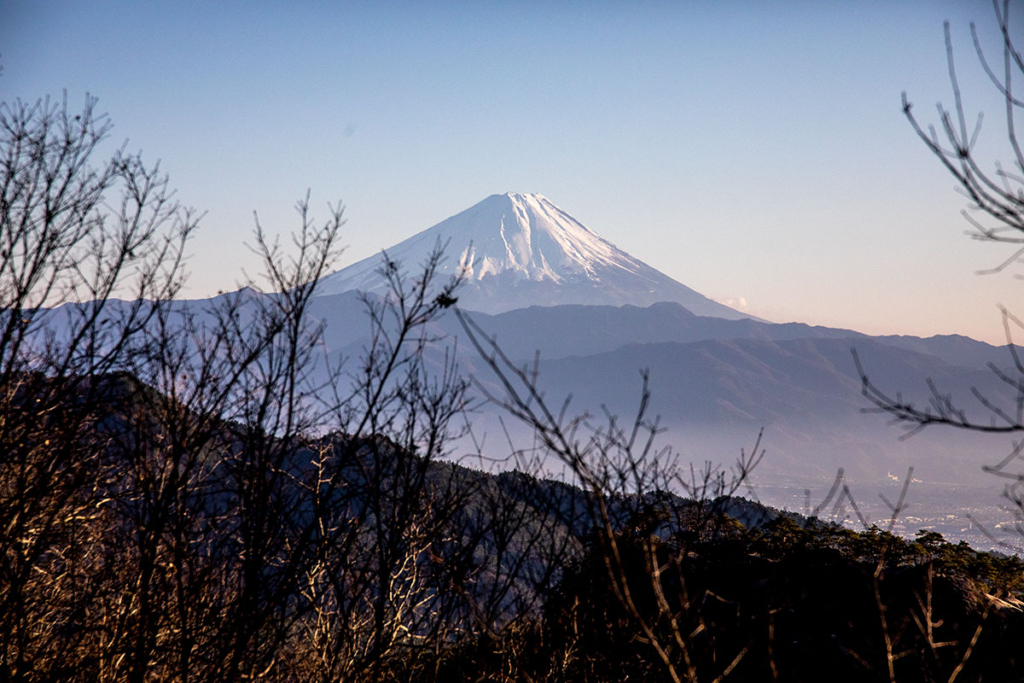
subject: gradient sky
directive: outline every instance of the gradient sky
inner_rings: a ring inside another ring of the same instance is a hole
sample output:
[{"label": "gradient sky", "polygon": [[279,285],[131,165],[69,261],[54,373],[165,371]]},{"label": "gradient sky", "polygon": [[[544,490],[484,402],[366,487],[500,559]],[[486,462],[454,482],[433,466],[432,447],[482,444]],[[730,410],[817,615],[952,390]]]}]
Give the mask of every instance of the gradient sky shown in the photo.
[{"label": "gradient sky", "polygon": [[64,89],[76,107],[91,92],[115,121],[114,140],[162,164],[183,202],[207,212],[191,250],[189,296],[203,296],[236,286],[241,268],[256,269],[244,245],[250,238],[253,209],[271,231],[286,233],[296,225],[293,205],[309,188],[317,215],[339,198],[348,206],[342,267],[414,234],[496,192],[538,192],[625,250],[713,299],[746,302],[749,312],[776,321],[795,320],[881,333],[961,333],[997,343],[1003,339],[997,303],[1024,315],[1019,270],[978,277],[1011,253],[1005,246],[970,241],[960,210],[967,204],[903,119],[899,95],[906,89],[920,116],[931,123],[936,101],[951,102],[941,24],[951,21],[968,111],[987,113],[979,149],[986,160],[1009,159],[1000,101],[988,87],[971,48],[969,22],[974,20],[994,56],[999,38],[989,1],[845,2],[524,2],[394,3],[0,1],[0,100],[59,97]]}]

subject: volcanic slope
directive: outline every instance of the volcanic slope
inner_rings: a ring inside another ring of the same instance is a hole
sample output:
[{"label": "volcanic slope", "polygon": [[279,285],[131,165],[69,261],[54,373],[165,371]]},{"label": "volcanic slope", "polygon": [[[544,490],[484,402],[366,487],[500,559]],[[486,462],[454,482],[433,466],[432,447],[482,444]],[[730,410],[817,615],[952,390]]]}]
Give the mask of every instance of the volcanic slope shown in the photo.
[{"label": "volcanic slope", "polygon": [[[447,259],[440,269],[442,275],[454,275],[463,269],[466,282],[457,295],[462,308],[494,314],[534,305],[553,306],[566,304],[647,306],[659,302],[676,302],[697,315],[731,319],[751,317],[704,296],[623,251],[572,217],[540,194],[496,193],[466,210],[386,250],[388,259],[403,265],[410,273],[422,264],[437,244],[446,245]],[[381,257],[374,255],[322,278],[317,295],[325,296],[354,290],[384,294],[388,286],[380,273]]]}]

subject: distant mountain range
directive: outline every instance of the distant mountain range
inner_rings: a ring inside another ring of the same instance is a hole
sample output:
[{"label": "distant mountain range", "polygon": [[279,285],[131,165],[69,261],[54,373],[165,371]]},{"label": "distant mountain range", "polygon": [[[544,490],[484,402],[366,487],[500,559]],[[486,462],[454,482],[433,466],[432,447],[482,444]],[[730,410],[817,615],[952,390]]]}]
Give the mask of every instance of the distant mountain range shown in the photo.
[{"label": "distant mountain range", "polygon": [[[532,363],[539,352],[539,385],[553,407],[572,397],[571,410],[631,419],[640,397],[640,370],[650,371],[651,411],[667,431],[661,441],[675,445],[684,460],[728,463],[763,430],[767,456],[754,481],[786,487],[825,488],[840,466],[852,480],[867,483],[866,495],[877,502],[873,485],[887,484],[915,467],[916,488],[943,506],[954,498],[947,492],[967,484],[987,487],[995,504],[1000,487],[981,467],[1001,459],[1013,448],[1010,439],[932,427],[908,440],[881,415],[868,413],[850,350],[856,348],[870,377],[883,389],[925,406],[933,398],[925,380],[952,396],[976,421],[993,418],[973,395],[974,390],[1015,413],[1018,389],[997,378],[988,366],[1011,367],[1014,361],[1008,350],[963,337],[870,336],[851,330],[757,320],[709,299],[616,248],[543,197],[510,193],[494,196],[386,250],[387,257],[412,275],[436,245],[446,245],[448,257],[441,276],[465,273],[457,304],[517,363]],[[322,277],[309,314],[324,322],[324,351],[334,359],[347,358],[354,369],[369,342],[364,300],[387,295],[379,255]],[[444,314],[428,331],[436,341],[429,351],[439,369],[455,346],[460,370],[475,377],[481,389],[500,395],[500,386],[470,345],[454,315]],[[510,447],[530,447],[530,435],[493,405],[480,403],[471,417],[472,426],[488,455],[506,456]],[[200,318],[216,300],[177,303]],[[780,505],[793,503],[776,498],[765,501]],[[246,297],[276,296],[246,291]]]},{"label": "distant mountain range", "polygon": [[[667,431],[662,441],[676,446],[685,460],[729,462],[764,429],[767,454],[760,477],[771,482],[813,486],[833,476],[840,467],[857,480],[885,482],[892,473],[903,475],[910,466],[933,483],[981,485],[992,481],[980,468],[1007,453],[1009,440],[934,427],[903,442],[902,431],[877,414],[867,413],[851,351],[856,348],[871,379],[886,390],[924,406],[931,399],[926,378],[961,401],[970,416],[983,420],[989,416],[972,396],[973,387],[1005,406],[1013,406],[1017,393],[987,368],[990,363],[1007,369],[1014,362],[1008,350],[964,337],[873,337],[853,331],[793,323],[781,324],[696,316],[674,302],[648,306],[536,306],[498,314],[470,313],[471,317],[517,364],[531,364],[539,352],[539,383],[550,403],[558,407],[571,395],[573,413],[586,411],[600,418],[605,409],[625,419],[632,419],[641,393],[640,370],[649,370],[652,410]],[[327,321],[326,345],[332,355],[358,359],[366,344],[365,325],[350,324],[363,313],[356,293],[317,298],[312,314]],[[484,363],[470,351],[455,316],[446,315],[430,331],[447,346],[458,345],[460,367],[490,393],[500,395],[501,389]],[[508,449],[506,429],[519,447],[530,442],[530,435],[489,405],[482,405],[474,417],[474,428],[487,435],[491,456]],[[444,353],[436,350],[439,365]]]},{"label": "distant mountain range", "polygon": [[[411,274],[437,244],[445,245],[448,258],[441,275],[465,274],[458,304],[516,363],[532,363],[539,352],[539,385],[553,407],[571,397],[570,413],[588,412],[597,426],[610,413],[631,421],[640,397],[641,369],[650,372],[651,415],[665,431],[660,442],[672,445],[684,462],[730,464],[743,448],[749,450],[762,427],[767,456],[752,479],[764,502],[802,509],[805,486],[820,497],[841,467],[868,515],[880,520],[888,514],[877,494],[899,495],[889,489],[914,466],[909,532],[921,525],[985,544],[964,514],[992,523],[999,517],[1000,484],[982,468],[1003,458],[1014,445],[1004,436],[970,434],[936,426],[903,441],[904,431],[868,409],[850,350],[856,349],[870,378],[881,388],[923,406],[933,399],[927,379],[979,421],[994,417],[974,397],[974,390],[1013,412],[1018,393],[989,369],[990,364],[1007,369],[1015,362],[1008,350],[961,336],[870,336],[851,330],[792,323],[772,324],[717,303],[623,252],[540,195],[507,194],[494,196],[384,251]],[[357,359],[367,343],[360,296],[385,294],[379,255],[322,278],[312,314],[326,321],[326,346],[330,353]],[[492,404],[478,405],[470,422],[487,455],[506,456],[510,448],[532,448],[531,435]],[[474,376],[481,389],[500,396],[501,388],[483,361],[473,353],[455,316],[445,315],[431,330],[441,340],[435,352],[438,366],[445,360],[442,346],[457,347],[461,371]]]},{"label": "distant mountain range", "polygon": [[[599,415],[606,409],[627,418],[639,399],[640,369],[650,370],[653,410],[669,430],[664,439],[680,446],[684,458],[728,462],[764,428],[769,456],[762,470],[771,481],[815,481],[831,477],[839,466],[861,480],[886,481],[913,464],[919,474],[945,484],[991,481],[980,466],[1004,455],[1011,445],[1004,439],[979,437],[936,428],[903,442],[884,416],[868,414],[850,349],[858,349],[870,377],[885,389],[923,405],[932,399],[925,379],[958,398],[973,418],[991,417],[972,396],[972,389],[1012,407],[1017,393],[987,368],[991,364],[1006,368],[1014,362],[1007,350],[960,336],[922,338],[902,336],[874,337],[853,331],[794,323],[772,324],[714,302],[617,248],[541,195],[509,193],[492,197],[384,251],[412,273],[438,243],[447,246],[446,274],[465,273],[458,303],[511,358],[526,363],[540,352],[540,384],[555,405],[571,394],[574,408]],[[314,314],[327,321],[328,349],[356,358],[365,342],[358,327],[342,322],[361,311],[355,291],[378,295],[384,292],[380,257],[369,258],[322,278]],[[492,448],[507,448],[502,432],[515,426],[499,425],[495,407],[483,406],[476,417],[477,428],[490,433]],[[497,391],[487,368],[460,342],[460,364],[486,389]],[[439,320],[435,333],[452,342],[463,333],[453,315]]]}]

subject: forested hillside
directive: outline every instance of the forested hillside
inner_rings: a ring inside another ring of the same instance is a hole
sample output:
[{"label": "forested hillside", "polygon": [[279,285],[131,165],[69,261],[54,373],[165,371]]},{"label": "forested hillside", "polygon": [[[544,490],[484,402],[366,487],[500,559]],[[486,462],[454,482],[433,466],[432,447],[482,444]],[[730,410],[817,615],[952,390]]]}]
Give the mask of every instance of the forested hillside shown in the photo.
[{"label": "forested hillside", "polygon": [[[1016,679],[1023,673],[1017,645],[1024,632],[1024,564],[1017,558],[981,553],[923,531],[911,542],[874,527],[860,533],[727,496],[714,484],[690,499],[649,488],[643,495],[574,486],[516,471],[493,474],[412,452],[384,436],[298,435],[285,439],[190,409],[128,375],[107,375],[78,386],[53,404],[34,430],[22,431],[1,471],[7,529],[3,570],[3,677],[8,680],[544,680],[772,680],[889,680],[889,666],[899,681]],[[7,407],[5,427],[36,411],[35,397],[49,388],[50,380],[27,376]],[[89,421],[69,431],[88,405]]]}]

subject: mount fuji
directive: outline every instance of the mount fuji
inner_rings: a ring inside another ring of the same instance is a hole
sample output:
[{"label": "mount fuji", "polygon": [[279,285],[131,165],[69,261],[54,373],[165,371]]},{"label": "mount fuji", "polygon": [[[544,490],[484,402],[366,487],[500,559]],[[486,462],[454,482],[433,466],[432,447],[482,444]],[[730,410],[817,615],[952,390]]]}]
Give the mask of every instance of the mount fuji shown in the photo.
[{"label": "mount fuji", "polygon": [[[494,194],[475,205],[387,249],[388,258],[411,269],[423,263],[438,244],[445,246],[448,257],[439,270],[441,275],[453,275],[462,270],[465,282],[457,294],[462,308],[493,314],[536,305],[553,306],[566,304],[647,306],[659,302],[675,302],[697,315],[737,320],[752,317],[709,299],[623,251],[569,215],[541,194]],[[380,274],[381,256],[375,255],[321,278],[317,292],[320,297],[354,290],[383,293],[388,285]]]},{"label": "mount fuji", "polygon": [[[659,427],[682,458],[729,468],[737,454],[760,433],[770,453],[755,475],[762,502],[799,509],[809,490],[828,491],[838,470],[857,491],[862,514],[888,521],[891,510],[870,502],[880,487],[891,497],[894,475],[914,469],[919,507],[911,519],[959,539],[985,544],[985,537],[961,526],[959,509],[991,519],[1005,519],[982,458],[1006,449],[999,436],[929,430],[905,441],[884,418],[865,410],[861,376],[849,349],[854,348],[880,389],[916,405],[930,405],[937,385],[963,403],[970,420],[990,420],[985,406],[969,403],[978,394],[1000,406],[1017,406],[1016,385],[1010,386],[992,368],[1013,374],[1014,357],[1008,350],[961,337],[872,337],[851,330],[764,322],[713,301],[617,248],[541,195],[509,193],[492,197],[386,250],[387,257],[413,274],[439,244],[447,247],[440,275],[463,273],[464,284],[456,293],[461,308],[472,312],[473,323],[515,364],[537,363],[537,389],[553,405],[571,406],[572,415],[635,416],[642,368]],[[308,314],[324,322],[324,348],[333,359],[360,358],[369,347],[363,302],[356,293],[387,294],[379,254],[321,278]],[[428,360],[442,373],[456,350],[458,367],[488,394],[502,396],[503,386],[471,344],[457,343],[464,331],[456,317],[445,313],[432,323]],[[507,419],[499,403],[481,401],[472,412],[473,446],[486,456],[500,462],[513,447],[530,449],[535,437],[529,427]]]}]

